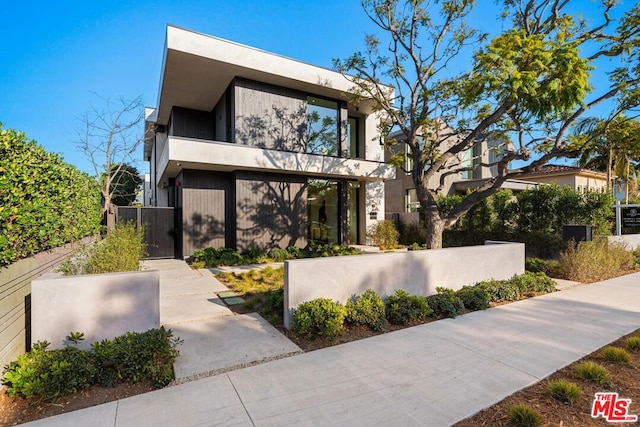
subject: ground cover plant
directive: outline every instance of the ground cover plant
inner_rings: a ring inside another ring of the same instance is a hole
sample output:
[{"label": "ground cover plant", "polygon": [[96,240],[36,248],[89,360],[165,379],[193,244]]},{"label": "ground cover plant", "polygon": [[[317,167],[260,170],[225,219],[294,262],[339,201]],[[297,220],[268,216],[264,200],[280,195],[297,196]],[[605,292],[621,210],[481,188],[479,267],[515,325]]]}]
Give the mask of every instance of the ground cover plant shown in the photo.
[{"label": "ground cover plant", "polygon": [[233,249],[227,248],[217,248],[209,247],[202,249],[195,250],[193,255],[192,268],[212,268],[222,266],[249,265],[254,264],[262,264],[274,262],[281,262],[288,259],[323,257],[352,255],[356,255],[362,252],[350,246],[319,243],[312,242],[305,248],[299,248],[295,246],[290,246],[286,248],[272,248],[268,249],[256,248],[251,248],[241,253]]},{"label": "ground cover plant", "polygon": [[283,319],[283,308],[284,298],[283,294],[284,278],[284,267],[274,268],[267,266],[266,268],[253,270],[238,274],[225,272],[217,274],[217,278],[223,282],[228,288],[236,293],[245,300],[245,304],[238,306],[232,306],[233,310],[239,313],[257,312],[268,321],[275,326],[282,327]]},{"label": "ground cover plant", "polygon": [[[640,414],[640,389],[637,378],[640,371],[640,352],[631,351],[629,364],[622,364],[605,360],[604,353],[607,347],[623,348],[632,338],[640,338],[640,329],[596,351],[560,370],[543,380],[510,396],[473,416],[457,423],[454,427],[470,427],[483,426],[502,427],[513,426],[510,411],[512,407],[525,405],[540,416],[542,426],[572,426],[591,427],[618,424],[609,423],[602,418],[591,418],[591,411],[595,393],[600,392],[618,392],[620,399],[631,399],[629,414]],[[630,423],[618,423],[621,425],[630,425]]]}]

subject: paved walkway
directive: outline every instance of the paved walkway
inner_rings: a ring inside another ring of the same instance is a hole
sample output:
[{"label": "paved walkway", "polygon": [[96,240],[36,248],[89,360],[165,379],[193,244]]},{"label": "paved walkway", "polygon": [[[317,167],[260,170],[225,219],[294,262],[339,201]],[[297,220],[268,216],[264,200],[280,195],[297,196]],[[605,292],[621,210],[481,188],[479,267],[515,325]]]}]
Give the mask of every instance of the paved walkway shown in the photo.
[{"label": "paved walkway", "polygon": [[467,417],[628,333],[640,328],[640,273],[589,285],[573,287],[563,291],[449,319],[431,323],[237,370],[110,403],[46,419],[31,425],[62,426],[203,426],[207,425],[244,426],[322,425],[447,426]]},{"label": "paved walkway", "polygon": [[179,347],[180,355],[174,366],[176,382],[180,383],[247,366],[288,356],[302,352],[299,347],[289,340],[265,320],[257,314],[235,315],[216,294],[228,290],[209,270],[193,270],[182,260],[153,260],[145,262],[145,268],[158,270],[160,277],[160,323],[183,340],[183,344]]}]

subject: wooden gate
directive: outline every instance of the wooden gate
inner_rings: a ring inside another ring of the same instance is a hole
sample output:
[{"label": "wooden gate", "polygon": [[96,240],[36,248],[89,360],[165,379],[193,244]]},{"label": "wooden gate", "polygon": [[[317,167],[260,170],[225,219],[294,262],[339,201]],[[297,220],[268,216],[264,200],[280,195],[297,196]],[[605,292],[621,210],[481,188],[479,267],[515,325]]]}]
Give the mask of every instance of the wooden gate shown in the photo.
[{"label": "wooden gate", "polygon": [[148,258],[175,258],[176,254],[175,249],[175,235],[174,208],[168,207],[125,207],[119,206],[117,209],[117,222],[128,222],[133,221],[138,226],[144,225],[145,242],[147,245]]}]

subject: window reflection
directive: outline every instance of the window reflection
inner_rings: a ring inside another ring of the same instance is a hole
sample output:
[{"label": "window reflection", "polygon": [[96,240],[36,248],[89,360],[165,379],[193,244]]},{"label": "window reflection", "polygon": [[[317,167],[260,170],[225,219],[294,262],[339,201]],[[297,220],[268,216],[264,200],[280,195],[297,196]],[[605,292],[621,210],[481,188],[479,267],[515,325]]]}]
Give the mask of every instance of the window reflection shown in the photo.
[{"label": "window reflection", "polygon": [[338,156],[339,152],[338,123],[338,103],[336,102],[314,97],[308,97],[307,101],[307,142],[306,151],[307,153],[331,156]]}]

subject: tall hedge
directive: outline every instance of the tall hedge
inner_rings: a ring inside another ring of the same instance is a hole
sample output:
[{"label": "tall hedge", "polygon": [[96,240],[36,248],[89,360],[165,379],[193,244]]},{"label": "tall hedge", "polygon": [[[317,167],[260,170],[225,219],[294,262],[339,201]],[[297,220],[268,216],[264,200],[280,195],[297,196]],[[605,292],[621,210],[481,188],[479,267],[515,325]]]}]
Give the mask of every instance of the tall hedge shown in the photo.
[{"label": "tall hedge", "polygon": [[[613,216],[613,199],[610,193],[590,191],[583,194],[567,186],[560,187],[556,184],[544,184],[534,188],[525,190],[513,195],[510,190],[502,190],[477,204],[465,215],[460,219],[453,229],[444,231],[444,246],[477,245],[488,239],[519,241],[526,243],[529,256],[552,257],[563,249],[562,226],[566,224],[589,224],[594,226],[594,235],[606,235],[611,233],[611,220]],[[437,202],[445,214],[462,202],[465,196],[453,195],[440,197]]]},{"label": "tall hedge", "polygon": [[10,129],[4,129],[0,124],[0,266],[5,266],[17,260],[39,252],[86,236],[98,231],[100,223],[100,204],[99,191],[95,180],[75,167],[64,162],[60,155],[47,152],[33,140],[28,140],[26,134]]}]

